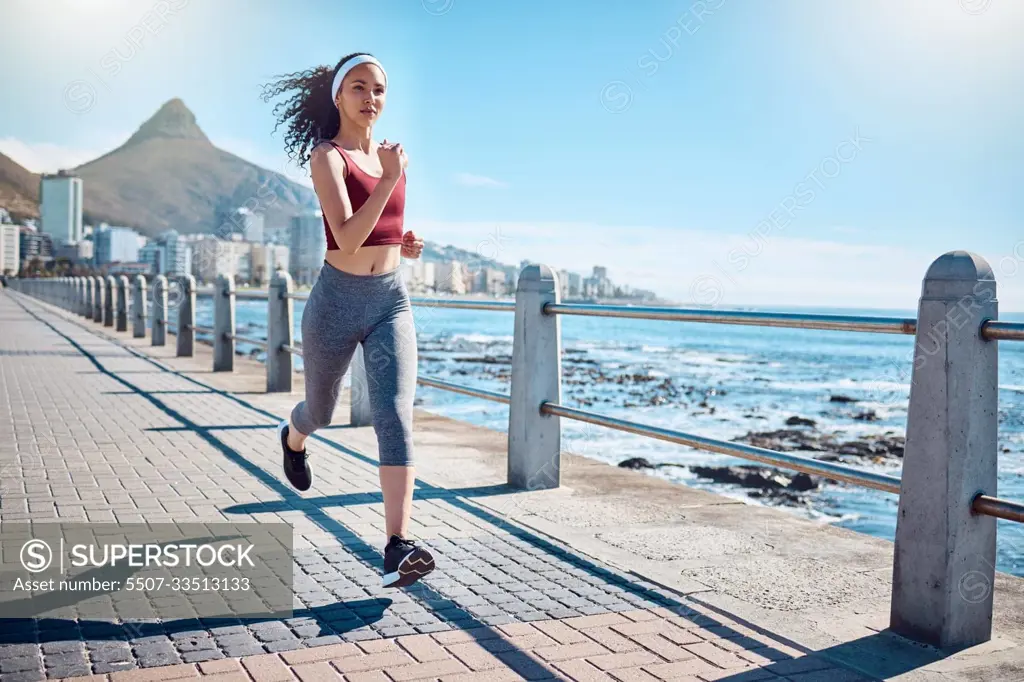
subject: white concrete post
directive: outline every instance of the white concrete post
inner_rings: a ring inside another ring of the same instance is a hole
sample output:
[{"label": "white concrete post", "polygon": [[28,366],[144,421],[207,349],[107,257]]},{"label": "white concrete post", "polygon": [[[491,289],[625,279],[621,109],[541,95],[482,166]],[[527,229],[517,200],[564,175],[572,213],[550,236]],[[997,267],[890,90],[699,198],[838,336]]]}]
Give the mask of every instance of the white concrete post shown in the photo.
[{"label": "white concrete post", "polygon": [[933,261],[924,279],[918,314],[904,460],[895,539],[890,628],[898,634],[945,649],[962,649],[991,639],[996,548],[996,519],[972,513],[971,504],[977,494],[997,495],[997,342],[984,340],[979,333],[984,321],[997,318],[996,284],[991,266],[977,254],[954,250]]},{"label": "white concrete post", "polygon": [[214,371],[233,371],[233,366],[235,351],[235,289],[233,279],[222,274],[217,277],[214,293]]},{"label": "white concrete post", "polygon": [[102,323],[103,319],[103,311],[107,296],[105,280],[101,277],[95,275],[94,280],[94,303],[92,321]]},{"label": "white concrete post", "polygon": [[368,384],[369,380],[367,373],[363,346],[360,342],[356,348],[349,368],[350,386],[350,425],[355,426],[367,426],[372,424],[373,415],[370,401]]},{"label": "white concrete post", "polygon": [[132,306],[133,310],[133,338],[144,338],[146,335],[146,323],[148,303],[147,288],[147,284],[145,278],[141,275],[136,275],[133,293],[133,302]]},{"label": "white concrete post", "polygon": [[153,299],[151,333],[151,346],[162,346],[166,345],[167,323],[167,307],[168,299],[167,280],[163,274],[158,274],[153,281]]},{"label": "white concrete post", "polygon": [[107,293],[104,308],[104,317],[103,324],[107,327],[113,327],[115,324],[115,315],[117,308],[118,301],[117,290],[117,284],[116,279],[112,276],[107,276],[105,289]]},{"label": "white concrete post", "polygon": [[66,310],[70,308],[71,294],[71,277],[64,277],[62,281],[62,290],[61,307]]},{"label": "white concrete post", "polygon": [[272,277],[268,291],[267,346],[266,357],[267,381],[267,392],[291,392],[293,377],[293,356],[291,352],[284,350],[283,346],[293,344],[294,315],[293,299],[287,297],[293,292],[292,279],[288,272],[279,269]]},{"label": "white concrete post", "polygon": [[530,265],[523,269],[518,280],[514,328],[507,468],[508,484],[517,488],[534,490],[558,487],[560,483],[560,418],[540,413],[541,404],[546,401],[561,403],[561,360],[560,318],[556,315],[544,315],[543,304],[560,302],[559,285],[555,271],[544,265]]},{"label": "white concrete post", "polygon": [[84,295],[84,278],[79,276],[75,278],[75,288],[73,304],[71,311],[80,316],[82,314]]},{"label": "white concrete post", "polygon": [[121,332],[126,332],[128,327],[128,306],[129,284],[127,277],[125,275],[121,275],[116,278],[117,301],[116,322],[116,331]]},{"label": "white concrete post", "polygon": [[190,357],[194,356],[195,334],[195,317],[196,301],[195,278],[191,275],[186,275],[179,278],[180,285],[182,289],[178,312],[176,347],[176,357]]}]

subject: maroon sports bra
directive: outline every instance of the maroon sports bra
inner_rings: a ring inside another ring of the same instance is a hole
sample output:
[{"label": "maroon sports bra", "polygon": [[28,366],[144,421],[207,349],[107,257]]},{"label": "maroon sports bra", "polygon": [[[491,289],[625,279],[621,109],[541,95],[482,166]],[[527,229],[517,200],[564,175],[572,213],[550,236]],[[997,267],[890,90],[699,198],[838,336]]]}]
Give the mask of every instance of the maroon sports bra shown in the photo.
[{"label": "maroon sports bra", "polygon": [[[404,172],[385,206],[377,223],[361,246],[369,246],[401,244],[403,232],[406,177]],[[354,213],[364,204],[381,179],[368,174],[352,161],[346,152],[332,140],[327,140],[341,155],[346,166],[345,184]],[[323,219],[327,245],[327,250],[338,250],[339,248],[334,238],[325,213]]]}]

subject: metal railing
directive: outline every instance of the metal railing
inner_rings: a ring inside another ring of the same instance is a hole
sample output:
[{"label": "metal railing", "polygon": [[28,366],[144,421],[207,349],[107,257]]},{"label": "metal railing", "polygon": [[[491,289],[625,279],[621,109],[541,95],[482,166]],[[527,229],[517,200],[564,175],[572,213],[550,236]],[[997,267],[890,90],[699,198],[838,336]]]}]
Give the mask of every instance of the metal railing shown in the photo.
[{"label": "metal railing", "polygon": [[[936,260],[925,279],[918,318],[857,316],[560,303],[557,279],[546,266],[530,266],[522,271],[515,301],[475,301],[412,297],[414,306],[515,313],[510,394],[505,394],[420,375],[420,385],[509,405],[509,484],[530,490],[560,485],[561,451],[561,419],[569,419],[893,494],[918,510],[910,517],[899,514],[895,551],[905,570],[894,572],[894,629],[908,631],[895,616],[926,608],[912,603],[915,586],[930,575],[952,575],[963,568],[965,547],[990,546],[963,544],[967,523],[974,533],[992,533],[994,549],[994,517],[1024,523],[1024,504],[988,495],[986,487],[994,485],[997,453],[997,357],[991,342],[1024,340],[1024,324],[996,320],[994,278],[982,259],[965,252],[951,252]],[[914,385],[942,387],[931,392],[923,388],[911,394],[903,475],[895,477],[839,463],[643,424],[561,404],[561,341],[557,315],[567,315],[904,335],[915,336]],[[235,341],[265,348],[269,390],[291,390],[292,356],[302,355],[302,346],[293,340],[294,320],[291,301],[308,299],[307,292],[294,292],[288,273],[278,272],[267,290],[236,290],[224,277],[213,287],[196,288],[190,277],[183,288],[195,294],[214,297],[214,328],[195,326],[193,305],[180,307],[177,329],[214,335],[214,370],[231,370]],[[235,334],[235,300],[268,301],[267,341]],[[97,321],[102,293],[85,302],[47,285],[28,283],[29,293],[94,312]],[[985,635],[985,614],[957,614],[971,621],[960,633],[937,632],[930,623],[923,628],[946,644]],[[950,550],[936,554],[914,543],[942,541],[928,536],[928,524],[941,523]],[[352,388],[352,423],[367,424],[369,396]],[[928,362],[923,340],[957,349],[942,361]],[[353,387],[366,378],[360,352],[353,361]],[[934,612],[936,623],[950,620],[948,598]],[[934,424],[949,424],[954,417],[962,428],[936,430]],[[977,491],[961,502],[955,493],[964,488]],[[943,455],[925,454],[922,449],[942,446]],[[977,518],[990,518],[991,526],[978,526]],[[991,624],[991,602],[987,603],[989,629]],[[80,297],[86,288],[74,286]],[[93,286],[102,292],[102,280]]]}]

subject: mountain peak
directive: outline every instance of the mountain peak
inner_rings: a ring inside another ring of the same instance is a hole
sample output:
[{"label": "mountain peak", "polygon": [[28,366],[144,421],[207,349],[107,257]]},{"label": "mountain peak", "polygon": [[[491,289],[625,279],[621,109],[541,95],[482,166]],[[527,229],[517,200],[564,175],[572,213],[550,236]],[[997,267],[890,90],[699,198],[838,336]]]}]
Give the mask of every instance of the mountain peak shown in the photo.
[{"label": "mountain peak", "polygon": [[170,139],[191,139],[209,142],[206,136],[198,126],[195,115],[188,108],[180,98],[174,98],[165,103],[152,117],[142,124],[136,133],[126,142],[125,146],[151,139],[161,138]]}]

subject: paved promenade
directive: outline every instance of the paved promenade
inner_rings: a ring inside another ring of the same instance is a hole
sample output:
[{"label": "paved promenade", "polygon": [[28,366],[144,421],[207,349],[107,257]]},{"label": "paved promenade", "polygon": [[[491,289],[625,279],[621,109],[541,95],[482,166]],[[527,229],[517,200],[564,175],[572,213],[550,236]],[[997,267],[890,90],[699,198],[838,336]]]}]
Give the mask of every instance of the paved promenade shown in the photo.
[{"label": "paved promenade", "polygon": [[294,618],[226,623],[199,619],[125,624],[102,622],[71,609],[67,617],[25,621],[0,618],[0,682],[18,682],[87,676],[112,682],[196,677],[267,682],[330,680],[684,680],[689,681],[1024,680],[1024,581],[1000,575],[996,588],[996,636],[991,642],[950,657],[886,633],[892,545],[566,454],[561,490],[515,494],[503,484],[505,435],[417,411],[416,444],[420,464],[412,533],[435,553],[438,570],[411,590],[379,588],[384,530],[373,429],[347,427],[348,404],[339,405],[335,425],[308,443],[316,478],[312,490],[299,495],[282,480],[275,427],[300,394],[265,394],[263,366],[238,357],[234,374],[213,373],[210,349],[200,346],[196,358],[174,359],[173,338],[161,349],[10,291],[0,291],[0,524],[25,521],[158,522],[286,522],[294,527]]}]

